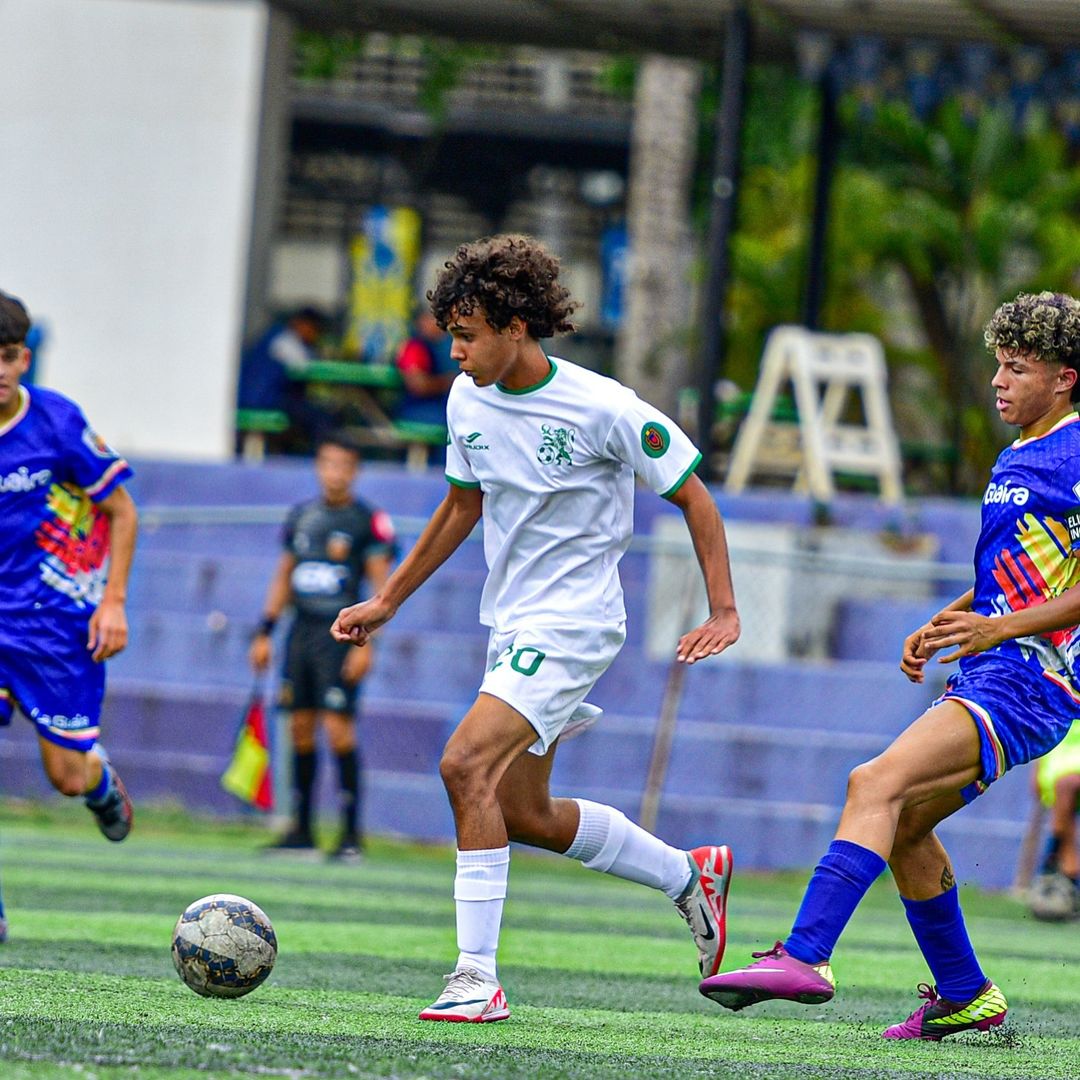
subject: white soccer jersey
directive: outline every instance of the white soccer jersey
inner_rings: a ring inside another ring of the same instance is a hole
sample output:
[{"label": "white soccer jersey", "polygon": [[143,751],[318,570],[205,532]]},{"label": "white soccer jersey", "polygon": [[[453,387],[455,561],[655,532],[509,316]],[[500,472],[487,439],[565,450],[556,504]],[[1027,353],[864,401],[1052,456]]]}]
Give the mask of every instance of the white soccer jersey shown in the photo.
[{"label": "white soccer jersey", "polygon": [[483,490],[484,546],[489,573],[482,595],[479,621],[501,633],[527,626],[610,625],[626,620],[617,566],[632,537],[635,472],[657,493],[669,496],[680,487],[700,461],[700,453],[674,422],[616,381],[554,357],[547,378],[530,388],[514,392],[497,386],[478,387],[464,374],[455,379],[448,401],[447,480],[456,485]]}]

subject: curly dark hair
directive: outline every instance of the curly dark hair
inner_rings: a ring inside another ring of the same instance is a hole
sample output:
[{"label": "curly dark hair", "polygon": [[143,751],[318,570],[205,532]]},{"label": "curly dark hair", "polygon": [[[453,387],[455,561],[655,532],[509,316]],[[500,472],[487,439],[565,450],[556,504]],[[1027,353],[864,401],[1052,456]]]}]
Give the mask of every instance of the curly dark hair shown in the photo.
[{"label": "curly dark hair", "polygon": [[523,235],[504,234],[483,238],[458,247],[452,259],[444,263],[437,276],[435,286],[426,295],[439,326],[445,330],[456,314],[470,315],[479,308],[489,325],[498,330],[506,329],[515,315],[526,324],[530,337],[540,339],[575,331],[570,317],[579,305],[570,298],[569,290],[558,282],[560,262],[536,239]]},{"label": "curly dark hair", "polygon": [[[1066,294],[1044,291],[1037,294],[1019,294],[1013,301],[1001,304],[985,328],[984,339],[989,350],[994,353],[999,348],[1008,353],[1020,353],[1032,355],[1045,362],[1060,363],[1080,372],[1080,301]],[[1080,378],[1071,391],[1072,402],[1080,401]]]}]

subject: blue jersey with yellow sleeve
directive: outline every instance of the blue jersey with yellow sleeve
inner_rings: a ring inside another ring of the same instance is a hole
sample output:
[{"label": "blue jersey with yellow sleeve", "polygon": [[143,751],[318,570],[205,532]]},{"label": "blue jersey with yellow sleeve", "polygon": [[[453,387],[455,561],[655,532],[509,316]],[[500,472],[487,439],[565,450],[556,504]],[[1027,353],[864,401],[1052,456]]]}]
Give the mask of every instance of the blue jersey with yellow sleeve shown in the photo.
[{"label": "blue jersey with yellow sleeve", "polygon": [[[1080,416],[1072,412],[1042,436],[1016,441],[999,455],[983,498],[981,531],[975,553],[975,583],[972,610],[985,616],[998,616],[1046,602],[1080,582]],[[1005,641],[989,652],[1019,660],[1080,702],[1080,629],[1073,627],[1048,633]],[[961,659],[961,669],[968,667],[976,658]]]},{"label": "blue jersey with yellow sleeve", "polygon": [[87,620],[101,600],[108,569],[108,522],[96,505],[132,475],[129,466],[90,426],[78,405],[57,392],[40,387],[20,388],[20,409],[0,430],[0,617],[0,637],[24,631],[29,619],[60,615]]}]

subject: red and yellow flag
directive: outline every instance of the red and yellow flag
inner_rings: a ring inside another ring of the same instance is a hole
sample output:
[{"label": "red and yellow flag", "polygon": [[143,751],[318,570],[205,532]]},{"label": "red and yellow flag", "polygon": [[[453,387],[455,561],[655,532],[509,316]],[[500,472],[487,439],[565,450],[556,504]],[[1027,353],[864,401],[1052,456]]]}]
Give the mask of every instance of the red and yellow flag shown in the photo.
[{"label": "red and yellow flag", "polygon": [[227,791],[260,810],[269,811],[273,809],[273,793],[271,763],[265,708],[261,695],[256,694],[252,698],[242,719],[231,762],[221,778],[221,785]]}]

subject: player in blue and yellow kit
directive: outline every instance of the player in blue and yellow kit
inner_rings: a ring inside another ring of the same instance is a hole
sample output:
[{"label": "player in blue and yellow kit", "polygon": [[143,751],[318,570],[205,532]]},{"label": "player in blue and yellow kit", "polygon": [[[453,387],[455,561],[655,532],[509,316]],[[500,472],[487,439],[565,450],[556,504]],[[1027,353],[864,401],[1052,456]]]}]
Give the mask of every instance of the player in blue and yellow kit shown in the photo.
[{"label": "player in blue and yellow kit", "polygon": [[816,1005],[834,996],[830,954],[856,906],[888,863],[913,932],[937,985],[919,987],[925,1001],[909,1018],[883,1032],[887,1039],[933,1039],[968,1030],[987,1030],[1003,1021],[1008,1006],[1001,991],[984,975],[970,944],[959,905],[952,865],[933,829],[1011,768],[1045,754],[1064,738],[1080,712],[1080,425],[1074,404],[1080,397],[1080,301],[1045,291],[1000,306],[984,335],[998,362],[993,384],[999,417],[1019,429],[1019,437],[999,455],[983,499],[982,526],[974,557],[975,585],[905,639],[900,668],[911,681],[922,683],[925,665],[936,653],[940,664],[960,660],[941,697],[880,755],[852,771],[836,837],[810,881],[791,934],[747,967],[703,980],[701,992],[731,1010],[776,997]]},{"label": "player in blue and yellow kit", "polygon": [[124,787],[97,740],[105,678],[103,661],[125,648],[128,632],[124,604],[137,527],[137,509],[122,484],[132,475],[129,466],[92,429],[76,404],[52,390],[19,385],[30,359],[24,342],[31,322],[20,301],[0,292],[0,519],[4,526],[0,533],[0,725],[10,724],[16,705],[36,726],[42,763],[50,783],[65,796],[83,796],[107,839],[124,840],[131,827],[132,807]]}]

